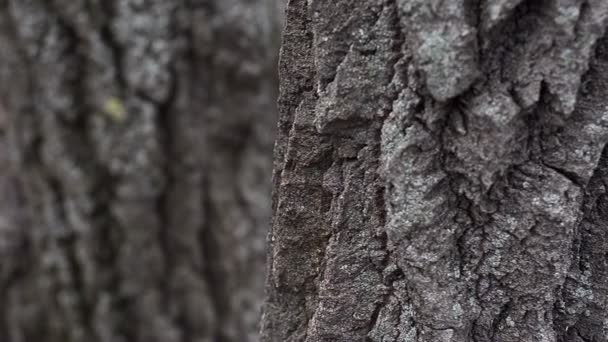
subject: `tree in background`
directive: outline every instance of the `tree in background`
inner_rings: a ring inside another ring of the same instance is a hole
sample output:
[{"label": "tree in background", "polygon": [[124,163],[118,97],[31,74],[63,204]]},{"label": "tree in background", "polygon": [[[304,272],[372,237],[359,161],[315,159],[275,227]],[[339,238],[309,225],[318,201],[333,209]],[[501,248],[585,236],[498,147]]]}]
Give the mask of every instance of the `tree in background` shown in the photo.
[{"label": "tree in background", "polygon": [[608,300],[608,153],[604,152],[608,134],[608,41],[604,37],[608,14],[608,2],[601,0],[523,0],[451,1],[403,0],[291,0],[288,5],[280,66],[279,132],[275,155],[273,220],[267,297],[262,332],[264,341],[487,342],[543,341],[598,342],[607,340]]},{"label": "tree in background", "polygon": [[[214,0],[0,0],[0,68],[3,142],[2,157],[11,162],[2,166],[2,189],[10,189],[12,198],[3,200],[0,227],[0,340],[8,342],[103,342],[256,341],[263,288],[266,228],[270,210],[269,197],[273,135],[275,124],[275,46],[278,41],[276,3],[272,1]],[[7,176],[18,179],[18,187],[9,183]]]}]

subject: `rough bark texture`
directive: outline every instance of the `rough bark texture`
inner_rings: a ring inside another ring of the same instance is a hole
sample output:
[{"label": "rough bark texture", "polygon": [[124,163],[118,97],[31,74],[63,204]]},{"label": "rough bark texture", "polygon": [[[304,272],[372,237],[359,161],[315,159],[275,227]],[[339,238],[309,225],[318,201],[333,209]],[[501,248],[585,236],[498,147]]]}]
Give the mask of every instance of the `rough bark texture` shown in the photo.
[{"label": "rough bark texture", "polygon": [[280,67],[279,131],[275,151],[273,223],[270,239],[268,291],[262,330],[264,341],[500,342],[533,341],[603,342],[608,340],[608,177],[608,152],[603,152],[608,136],[608,39],[603,38],[608,14],[608,2],[601,0],[466,0],[442,1],[412,0],[291,0],[288,5]]},{"label": "rough bark texture", "polygon": [[3,202],[22,206],[23,217],[10,224],[0,223],[0,342],[104,342],[257,341],[260,302],[263,294],[266,227],[270,214],[271,153],[275,123],[275,88],[276,2],[263,0],[172,1],[160,0],[0,0],[0,72],[2,103],[8,116],[5,123],[11,162],[22,186],[22,198]]}]

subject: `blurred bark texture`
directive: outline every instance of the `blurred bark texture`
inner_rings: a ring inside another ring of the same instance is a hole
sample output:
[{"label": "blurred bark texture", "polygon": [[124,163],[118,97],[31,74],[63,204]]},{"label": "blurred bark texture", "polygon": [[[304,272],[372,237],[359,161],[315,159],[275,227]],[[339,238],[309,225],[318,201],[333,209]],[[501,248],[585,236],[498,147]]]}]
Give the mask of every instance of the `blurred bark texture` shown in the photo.
[{"label": "blurred bark texture", "polygon": [[334,0],[291,0],[288,5],[280,66],[279,130],[275,156],[273,219],[267,298],[262,329],[263,341],[486,342],[608,342],[608,152],[604,152],[608,134],[608,39],[604,38],[608,8],[606,0]]},{"label": "blurred bark texture", "polygon": [[275,123],[275,47],[278,43],[276,1],[261,0],[0,0],[0,89],[3,108],[1,158],[2,216],[0,222],[0,342],[123,342],[256,341],[263,290],[266,228],[270,215],[271,154]]}]

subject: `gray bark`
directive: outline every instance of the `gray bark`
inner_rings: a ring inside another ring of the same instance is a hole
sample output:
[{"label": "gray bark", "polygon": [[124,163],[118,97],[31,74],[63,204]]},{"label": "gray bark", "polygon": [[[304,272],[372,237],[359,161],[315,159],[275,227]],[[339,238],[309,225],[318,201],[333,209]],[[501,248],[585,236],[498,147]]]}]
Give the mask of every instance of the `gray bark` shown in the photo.
[{"label": "gray bark", "polygon": [[266,302],[262,330],[264,341],[487,342],[543,341],[598,342],[608,341],[608,229],[608,152],[603,152],[608,138],[608,39],[604,37],[608,14],[608,2],[601,0],[491,0],[479,1],[373,0],[291,0],[288,5],[280,65],[279,131],[275,150],[273,213]]},{"label": "gray bark", "polygon": [[13,190],[18,199],[3,201],[20,207],[6,212],[23,214],[10,224],[0,223],[0,340],[8,342],[99,342],[256,341],[263,288],[266,228],[270,215],[270,174],[275,112],[274,47],[277,43],[276,2],[261,0],[174,1],[154,0],[1,0],[0,5],[0,60],[1,100],[7,116],[3,126],[12,173],[22,186]]}]

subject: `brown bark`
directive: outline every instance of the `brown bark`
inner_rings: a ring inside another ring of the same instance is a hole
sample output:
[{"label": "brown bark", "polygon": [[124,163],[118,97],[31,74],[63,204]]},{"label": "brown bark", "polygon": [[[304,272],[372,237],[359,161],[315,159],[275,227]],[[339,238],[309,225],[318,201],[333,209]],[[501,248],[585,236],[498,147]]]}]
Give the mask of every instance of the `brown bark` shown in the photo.
[{"label": "brown bark", "polygon": [[263,0],[180,1],[148,0],[0,0],[0,72],[3,105],[7,113],[8,148],[22,188],[25,219],[8,234],[0,229],[0,340],[10,342],[143,341],[256,341],[263,284],[266,226],[269,215],[270,161],[274,127],[274,45],[277,41],[275,2]]},{"label": "brown bark", "polygon": [[608,103],[608,41],[603,37],[607,23],[608,5],[605,1],[546,0],[446,1],[405,0],[345,1],[293,0],[289,1],[280,66],[279,132],[275,153],[273,220],[267,298],[262,331],[264,341],[341,341],[424,342],[607,341],[608,335],[605,325],[608,300],[606,270],[606,153],[601,157],[608,137],[606,110]]}]

